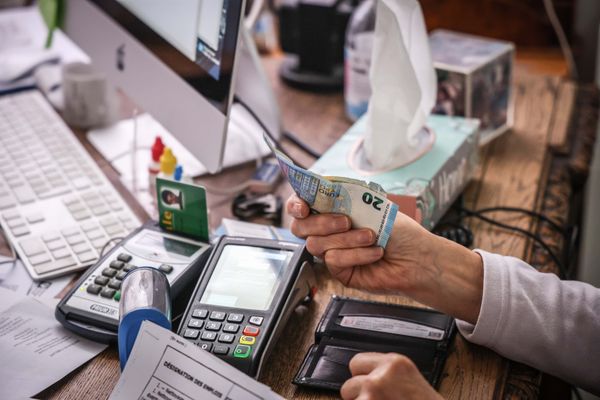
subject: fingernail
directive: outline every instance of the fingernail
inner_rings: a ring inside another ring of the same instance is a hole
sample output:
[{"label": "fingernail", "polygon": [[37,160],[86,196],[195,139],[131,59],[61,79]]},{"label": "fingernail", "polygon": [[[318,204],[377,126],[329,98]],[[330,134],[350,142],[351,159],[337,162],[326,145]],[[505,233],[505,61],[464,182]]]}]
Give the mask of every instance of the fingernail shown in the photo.
[{"label": "fingernail", "polygon": [[373,232],[369,230],[370,231],[364,231],[360,233],[359,240],[361,243],[362,244],[367,244],[365,245],[371,244],[374,240],[374,236]]},{"label": "fingernail", "polygon": [[293,216],[298,218],[301,217],[302,217],[302,206],[300,203],[296,203],[293,205],[292,212]]},{"label": "fingernail", "polygon": [[340,217],[336,217],[334,224],[335,224],[335,229],[338,230],[346,230],[350,228],[348,218],[344,216],[338,216]]}]

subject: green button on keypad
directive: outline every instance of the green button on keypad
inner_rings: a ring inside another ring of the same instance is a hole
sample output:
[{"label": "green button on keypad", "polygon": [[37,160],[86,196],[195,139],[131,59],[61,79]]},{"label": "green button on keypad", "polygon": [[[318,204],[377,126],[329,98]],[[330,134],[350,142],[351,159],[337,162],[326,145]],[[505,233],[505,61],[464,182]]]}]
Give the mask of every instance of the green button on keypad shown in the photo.
[{"label": "green button on keypad", "polygon": [[234,357],[239,358],[247,358],[250,356],[251,352],[251,347],[246,345],[237,345],[234,351]]}]

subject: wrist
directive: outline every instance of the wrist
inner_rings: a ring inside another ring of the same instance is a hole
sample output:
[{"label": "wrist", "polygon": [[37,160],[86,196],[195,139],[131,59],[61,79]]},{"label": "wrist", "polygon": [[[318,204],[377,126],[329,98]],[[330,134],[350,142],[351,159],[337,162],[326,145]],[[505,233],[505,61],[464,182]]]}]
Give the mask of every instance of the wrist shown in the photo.
[{"label": "wrist", "polygon": [[476,324],[480,309],[483,291],[483,262],[480,255],[460,245],[428,232],[429,237],[427,241],[428,245],[423,250],[424,254],[422,258],[423,262],[419,267],[424,273],[420,275],[425,279],[420,279],[408,294],[416,300],[462,320]]}]

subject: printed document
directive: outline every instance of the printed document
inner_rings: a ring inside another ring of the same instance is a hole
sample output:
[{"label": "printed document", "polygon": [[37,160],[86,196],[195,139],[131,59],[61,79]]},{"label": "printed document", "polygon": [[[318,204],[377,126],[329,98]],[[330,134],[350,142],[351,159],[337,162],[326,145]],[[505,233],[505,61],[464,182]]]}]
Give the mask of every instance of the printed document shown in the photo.
[{"label": "printed document", "polygon": [[100,353],[106,346],[82,338],[66,330],[55,320],[53,309],[34,298],[16,295],[11,291],[0,288],[0,383],[0,399],[27,398],[33,396],[61,379],[69,373]]},{"label": "printed document", "polygon": [[258,382],[211,354],[199,348],[194,344],[171,332],[150,322],[144,321],[141,328],[125,368],[118,383],[111,395],[110,400],[128,400],[132,399],[153,400],[157,399],[168,400],[207,400],[211,399],[234,400],[278,400],[283,399],[268,387]]}]

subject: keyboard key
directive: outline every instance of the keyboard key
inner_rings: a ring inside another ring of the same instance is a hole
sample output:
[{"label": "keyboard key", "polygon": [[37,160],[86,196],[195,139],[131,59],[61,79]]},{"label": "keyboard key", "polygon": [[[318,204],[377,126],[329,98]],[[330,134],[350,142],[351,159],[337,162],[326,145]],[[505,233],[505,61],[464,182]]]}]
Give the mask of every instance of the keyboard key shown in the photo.
[{"label": "keyboard key", "polygon": [[161,266],[160,264],[159,270],[167,274],[171,273],[173,270],[173,266],[166,264],[162,264]]},{"label": "keyboard key", "polygon": [[118,225],[112,225],[105,228],[106,233],[110,236],[113,237],[124,232],[122,227]]},{"label": "keyboard key", "polygon": [[117,270],[121,270],[124,266],[126,264],[121,261],[117,260],[113,260],[110,264],[109,266],[112,268],[113,268]]},{"label": "keyboard key", "polygon": [[110,209],[105,205],[104,204],[99,206],[91,208],[92,213],[97,216],[105,215],[105,214],[109,213]]},{"label": "keyboard key", "polygon": [[260,330],[258,327],[252,326],[246,326],[243,331],[243,335],[248,336],[256,336],[259,334]]},{"label": "keyboard key", "polygon": [[8,221],[9,220],[20,217],[20,213],[19,212],[15,210],[11,210],[4,213],[2,215],[3,218]]},{"label": "keyboard key", "polygon": [[241,336],[239,340],[239,343],[243,345],[251,345],[255,344],[256,340],[256,337],[252,336]]},{"label": "keyboard key", "polygon": [[56,259],[61,259],[67,257],[71,255],[71,253],[68,249],[64,248],[62,248],[52,251],[52,256]]},{"label": "keyboard key", "polygon": [[[90,246],[86,243],[88,242],[82,242],[84,243],[79,243],[72,246],[71,247],[74,252],[77,253],[77,254],[86,252],[91,250]],[[68,240],[71,238],[70,237],[66,239]]]},{"label": "keyboard key", "polygon": [[[82,235],[78,234],[76,235],[70,236],[66,238],[67,241],[69,245],[74,246],[80,243],[84,243],[85,241],[84,237]],[[77,252],[76,250],[73,251]]]},{"label": "keyboard key", "polygon": [[239,323],[241,323],[242,322],[244,318],[243,314],[230,313],[227,319],[228,322]]},{"label": "keyboard key", "polygon": [[103,232],[99,229],[94,229],[87,232],[86,231],[86,236],[91,240],[92,240],[104,237],[105,236]]},{"label": "keyboard key", "polygon": [[210,352],[213,346],[213,344],[211,343],[202,343],[198,344],[198,347],[203,350]]},{"label": "keyboard key", "polygon": [[104,237],[100,237],[102,238],[95,239],[91,241],[92,246],[98,250],[99,251],[102,249],[107,242],[108,240],[108,238]]},{"label": "keyboard key", "polygon": [[24,204],[30,203],[36,200],[36,196],[29,186],[25,185],[24,185],[17,187],[13,187],[13,192],[16,198],[19,203]]},{"label": "keyboard key", "polygon": [[203,325],[204,325],[204,321],[192,318],[190,321],[189,321],[187,326],[191,328],[202,329]]},{"label": "keyboard key", "polygon": [[37,214],[32,214],[26,217],[28,223],[32,224],[40,222],[43,222],[45,219],[43,214],[41,213],[35,213]]},{"label": "keyboard key", "polygon": [[81,228],[84,232],[88,232],[95,229],[99,227],[99,225],[94,221],[88,221],[84,223],[83,222],[80,226]]},{"label": "keyboard key", "polygon": [[237,345],[233,353],[235,358],[247,358],[250,356],[251,352],[251,347],[247,345]]},{"label": "keyboard key", "polygon": [[80,231],[78,227],[70,227],[72,228],[68,228],[61,230],[61,233],[66,237],[75,235],[80,233]]},{"label": "keyboard key", "polygon": [[118,290],[121,288],[121,281],[114,279],[108,283],[108,287],[113,289]]},{"label": "keyboard key", "polygon": [[100,220],[100,224],[104,227],[105,227],[117,224],[118,222],[118,220],[114,217],[107,217]]},{"label": "keyboard key", "polygon": [[105,276],[99,276],[95,278],[94,283],[98,285],[102,286],[106,285],[109,281],[109,280],[110,279]]},{"label": "keyboard key", "polygon": [[25,225],[25,220],[22,218],[17,218],[7,221],[7,224],[11,229],[14,228]]},{"label": "keyboard key", "polygon": [[46,246],[52,251],[59,249],[65,248],[66,247],[66,243],[61,239],[52,241],[46,243]]},{"label": "keyboard key", "polygon": [[117,276],[117,270],[110,268],[106,268],[102,271],[102,275],[110,278],[115,277],[116,274]]},{"label": "keyboard key", "polygon": [[228,333],[224,333],[219,336],[218,341],[221,343],[233,343],[235,336],[236,335]]},{"label": "keyboard key", "polygon": [[37,238],[32,238],[34,239],[29,239],[20,241],[19,244],[25,255],[29,257],[38,254],[45,252],[45,248],[44,244],[41,240]]},{"label": "keyboard key", "polygon": [[121,261],[125,263],[127,263],[131,261],[132,260],[132,256],[126,253],[122,253],[118,255],[117,260]]},{"label": "keyboard key", "polygon": [[239,329],[239,325],[236,324],[226,323],[223,328],[223,332],[230,333],[237,333]]},{"label": "keyboard key", "polygon": [[221,325],[223,325],[219,322],[211,321],[207,321],[205,329],[211,331],[218,331],[221,329]]},{"label": "keyboard key", "polygon": [[19,226],[12,229],[11,230],[14,236],[19,237],[30,233],[30,228],[24,225],[23,226]]},{"label": "keyboard key", "polygon": [[105,288],[100,292],[100,296],[104,297],[105,298],[113,298],[116,292],[114,289],[106,288]]},{"label": "keyboard key", "polygon": [[15,206],[16,204],[15,200],[12,195],[11,195],[7,193],[1,196],[0,197],[0,210],[2,210],[10,208]]},{"label": "keyboard key", "polygon": [[95,295],[99,294],[102,289],[102,287],[95,284],[88,285],[86,292]]},{"label": "keyboard key", "polygon": [[124,263],[123,271],[125,272],[129,272],[129,271],[134,269],[138,267],[137,266],[127,263],[125,265]]},{"label": "keyboard key", "polygon": [[45,253],[40,254],[30,257],[28,257],[29,262],[34,266],[40,264],[47,262],[52,260],[51,259],[50,257],[47,253],[43,252]]},{"label": "keyboard key", "polygon": [[200,331],[195,329],[185,329],[183,337],[189,339],[197,339],[199,335]]},{"label": "keyboard key", "polygon": [[115,278],[119,280],[123,280],[127,273],[126,271],[120,271],[117,273]]},{"label": "keyboard key", "polygon": [[77,265],[76,261],[73,257],[69,255],[70,256],[66,257],[53,261],[53,263],[55,267],[55,269],[61,269]]},{"label": "keyboard key", "polygon": [[93,215],[86,210],[81,210],[83,211],[76,212],[72,214],[73,218],[77,221],[81,221],[89,218]]},{"label": "keyboard key", "polygon": [[221,321],[225,320],[226,314],[225,312],[216,311],[212,311],[210,315],[210,319],[216,321]]},{"label": "keyboard key", "polygon": [[192,313],[193,318],[206,319],[208,315],[208,310],[204,309],[194,309]]},{"label": "keyboard key", "polygon": [[216,345],[213,350],[213,353],[219,355],[227,355],[229,351],[229,347],[224,345]]},{"label": "keyboard key", "polygon": [[217,333],[215,332],[204,331],[201,336],[202,341],[203,340],[210,341],[215,341],[217,336]]},{"label": "keyboard key", "polygon": [[93,261],[97,259],[97,257],[94,251],[90,250],[90,251],[83,252],[81,253],[77,253],[77,258],[78,258],[80,262],[85,263]]},{"label": "keyboard key", "polygon": [[116,301],[120,301],[121,296],[121,292],[119,291],[117,291],[113,299]]},{"label": "keyboard key", "polygon": [[259,316],[251,316],[249,320],[249,323],[255,325],[259,326],[262,325],[264,318]]},{"label": "keyboard key", "polygon": [[56,232],[46,232],[46,233],[42,235],[42,239],[44,242],[48,242],[53,241],[60,239],[60,235]]}]

